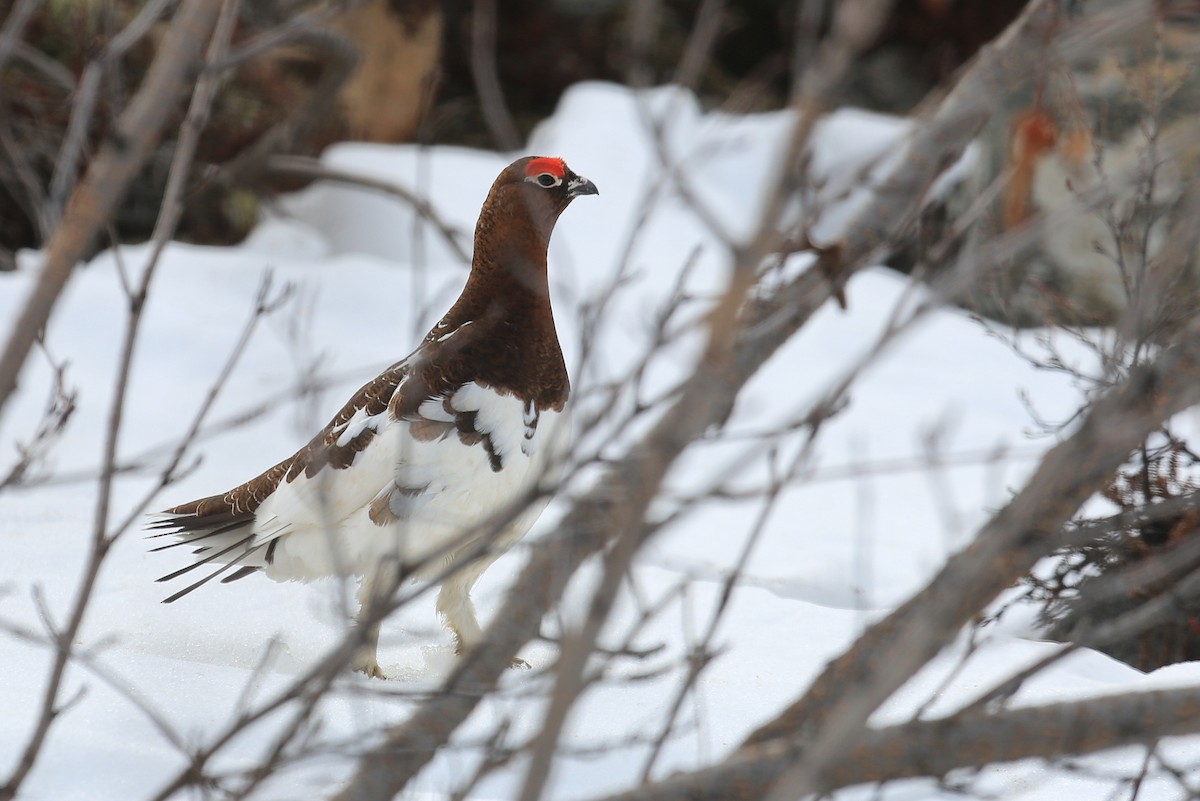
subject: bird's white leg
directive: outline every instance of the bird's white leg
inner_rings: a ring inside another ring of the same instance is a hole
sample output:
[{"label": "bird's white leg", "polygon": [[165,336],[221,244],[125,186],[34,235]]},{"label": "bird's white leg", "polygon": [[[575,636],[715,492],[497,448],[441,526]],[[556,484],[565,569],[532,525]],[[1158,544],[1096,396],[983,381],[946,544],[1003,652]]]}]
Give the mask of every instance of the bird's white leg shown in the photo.
[{"label": "bird's white leg", "polygon": [[453,635],[455,642],[455,653],[461,656],[465,650],[475,645],[482,637],[482,630],[478,622],[474,605],[469,593],[480,573],[469,566],[465,569],[456,571],[443,582],[436,603],[437,611]]},{"label": "bird's white leg", "polygon": [[[371,573],[363,577],[358,594],[360,608],[357,617],[359,625],[364,621],[375,604],[384,603],[388,600],[387,595],[395,583],[397,575],[395,564],[392,560],[386,560]],[[367,627],[365,634],[365,641],[353,658],[351,664],[352,669],[373,678],[387,678],[378,663],[377,656],[380,622]]]},{"label": "bird's white leg", "polygon": [[[436,603],[437,610],[455,639],[455,654],[461,656],[482,639],[482,630],[478,621],[475,608],[469,593],[480,576],[495,558],[479,560],[464,566],[450,575],[442,584]],[[524,659],[514,658],[511,667],[530,668]]]}]

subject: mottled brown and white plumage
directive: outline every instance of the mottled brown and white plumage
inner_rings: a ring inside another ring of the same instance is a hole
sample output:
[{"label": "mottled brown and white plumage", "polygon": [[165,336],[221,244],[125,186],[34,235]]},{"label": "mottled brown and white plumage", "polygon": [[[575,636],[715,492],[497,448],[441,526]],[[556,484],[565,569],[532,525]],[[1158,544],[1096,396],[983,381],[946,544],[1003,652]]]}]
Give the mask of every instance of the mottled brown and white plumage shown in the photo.
[{"label": "mottled brown and white plumage", "polygon": [[[565,438],[564,411],[571,388],[552,317],[547,274],[547,246],[557,218],[575,197],[598,193],[593,183],[571,171],[560,158],[528,157],[517,160],[499,175],[482,207],[476,229],[472,268],[462,294],[414,352],[363,386],[306,446],[260,475],[224,493],[182,504],[157,515],[149,527],[175,540],[155,551],[182,545],[195,545],[194,562],[160,579],[167,582],[207,566],[216,567],[165,600],[172,602],[219,576],[224,583],[259,571],[276,580],[305,580],[334,575],[363,577],[359,598],[364,607],[378,588],[391,585],[400,570],[428,578],[456,568],[442,583],[436,606],[462,652],[482,635],[468,592],[488,565],[528,531],[547,501],[533,502],[485,544],[486,523],[533,489],[560,460]],[[353,667],[379,677],[376,626]]]}]

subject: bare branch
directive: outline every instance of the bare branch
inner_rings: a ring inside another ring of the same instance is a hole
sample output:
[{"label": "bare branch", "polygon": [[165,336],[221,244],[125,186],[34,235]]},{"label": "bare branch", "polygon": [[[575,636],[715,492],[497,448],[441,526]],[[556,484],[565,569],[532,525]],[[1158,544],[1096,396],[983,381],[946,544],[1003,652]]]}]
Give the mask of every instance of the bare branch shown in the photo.
[{"label": "bare branch", "polygon": [[50,355],[46,354],[54,376],[48,401],[41,420],[27,442],[17,444],[19,457],[6,474],[0,474],[0,490],[20,485],[28,481],[29,473],[46,455],[61,436],[76,408],[78,392],[73,388],[68,387],[66,380],[66,364],[56,363]]},{"label": "bare branch", "polygon": [[60,63],[36,48],[22,41],[16,41],[13,46],[13,56],[41,73],[52,82],[65,91],[69,92],[74,90],[76,83],[74,75]]},{"label": "bare branch", "polygon": [[76,181],[79,164],[90,129],[104,69],[104,60],[95,60],[88,64],[73,91],[72,111],[59,150],[49,185],[49,190],[41,205],[41,212],[38,216],[39,225],[43,228],[43,236],[49,237],[54,227],[61,222],[61,214],[68,196]]},{"label": "bare branch", "polygon": [[441,217],[431,203],[414,192],[398,184],[327,166],[317,159],[301,156],[275,154],[267,159],[267,169],[275,173],[296,175],[323,180],[333,181],[371,189],[399,199],[406,203],[422,218],[426,220],[437,229],[446,243],[464,263],[470,263],[470,257],[462,242],[468,236],[462,231],[452,226]]},{"label": "bare branch", "polygon": [[47,198],[38,218],[47,229],[45,233],[48,237],[50,230],[59,224],[67,196],[74,188],[79,164],[87,139],[99,94],[101,79],[126,52],[147,35],[170,4],[170,0],[153,0],[143,6],[125,28],[108,42],[99,58],[90,61],[74,90],[74,97],[70,119],[57,156]]},{"label": "bare branch", "polygon": [[16,386],[19,374],[31,346],[45,326],[61,292],[96,233],[107,223],[159,137],[180,93],[190,83],[190,72],[197,67],[221,5],[217,0],[184,0],[166,33],[140,90],[117,120],[111,136],[91,163],[81,185],[74,191],[63,218],[46,246],[44,263],[35,286],[12,327],[0,357],[0,414]]},{"label": "bare branch", "polygon": [[693,30],[675,73],[673,82],[679,85],[691,88],[696,85],[705,66],[709,63],[713,47],[720,32],[725,9],[725,0],[703,0],[697,11]]},{"label": "bare branch", "polygon": [[497,26],[497,0],[474,0],[471,24],[471,49],[470,60],[471,74],[486,122],[498,149],[507,152],[516,151],[521,145],[521,138],[505,102],[497,70],[495,41]]},{"label": "bare branch", "polygon": [[41,4],[42,0],[19,0],[11,7],[0,32],[0,72],[2,72],[24,32],[33,14]]},{"label": "bare branch", "polygon": [[[693,691],[703,670],[711,663],[713,655],[711,645],[730,602],[737,583],[744,578],[744,572],[753,551],[766,528],[768,522],[781,496],[781,492],[800,465],[808,459],[810,451],[807,446],[798,452],[782,475],[773,477],[756,518],[732,568],[721,585],[721,594],[704,633],[688,657],[688,671],[677,691],[659,734],[641,772],[641,781],[648,784],[654,766],[671,731],[688,692]],[[770,461],[772,467],[779,456],[777,452],[772,454]],[[811,446],[816,436],[810,436],[807,445]]]},{"label": "bare branch", "polygon": [[[866,730],[853,747],[835,757],[824,774],[822,788],[826,791],[859,784],[925,776],[941,777],[953,770],[1019,760],[1085,753],[1152,741],[1162,736],[1200,732],[1200,688],[1143,692],[987,714],[964,715],[929,721],[917,721],[887,728]],[[722,799],[760,798],[785,775],[800,753],[793,744],[777,740],[746,748],[723,764],[608,797],[602,801],[718,801]]]},{"label": "bare branch", "polygon": [[263,38],[275,46],[285,43],[298,43],[314,49],[326,57],[320,76],[311,89],[304,103],[296,108],[287,117],[260,136],[255,142],[213,173],[215,180],[251,186],[267,171],[268,158],[274,154],[288,151],[324,121],[336,102],[337,94],[358,65],[358,52],[344,37],[330,29],[319,27],[315,22],[322,18],[320,13],[299,15],[278,30],[288,32],[284,37],[267,36]]}]

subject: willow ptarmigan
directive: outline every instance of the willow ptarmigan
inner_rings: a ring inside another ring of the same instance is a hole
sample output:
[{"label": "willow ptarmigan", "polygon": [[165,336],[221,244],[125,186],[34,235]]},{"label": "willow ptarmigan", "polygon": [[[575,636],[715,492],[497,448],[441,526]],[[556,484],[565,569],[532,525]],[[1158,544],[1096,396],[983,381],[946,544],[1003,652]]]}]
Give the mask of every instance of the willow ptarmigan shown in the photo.
[{"label": "willow ptarmigan", "polygon": [[[453,634],[459,654],[480,639],[481,631],[469,593],[482,571],[528,531],[546,504],[544,499],[524,509],[487,543],[488,524],[538,484],[563,452],[563,415],[570,385],[553,321],[547,275],[547,246],[557,219],[575,197],[599,193],[594,183],[572,172],[560,158],[525,157],[508,166],[494,182],[477,221],[472,269],[460,297],[414,352],[362,387],[305,447],[257,477],[222,494],[179,505],[156,516],[150,528],[177,540],[156,550],[182,545],[196,545],[193,563],[159,580],[168,581],[207,565],[218,568],[164,600],[170,603],[220,575],[224,583],[260,571],[275,580],[305,580],[334,575],[363,577],[358,596],[363,610],[380,587],[390,586],[398,575],[443,576],[436,608]],[[356,669],[379,678],[376,625],[353,663]]]}]

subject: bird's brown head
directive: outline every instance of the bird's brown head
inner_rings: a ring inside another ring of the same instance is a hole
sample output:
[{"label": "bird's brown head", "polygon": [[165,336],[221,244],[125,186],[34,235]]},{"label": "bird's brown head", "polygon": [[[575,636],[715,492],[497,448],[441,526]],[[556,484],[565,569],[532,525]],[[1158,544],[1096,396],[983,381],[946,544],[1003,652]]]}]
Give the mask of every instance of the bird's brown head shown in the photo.
[{"label": "bird's brown head", "polygon": [[506,231],[526,231],[534,235],[541,245],[547,243],[558,217],[574,198],[584,195],[597,195],[598,191],[594,183],[571,170],[560,157],[524,157],[514,162],[499,175],[492,187],[480,219],[480,224],[487,222]]},{"label": "bird's brown head", "polygon": [[594,184],[570,170],[562,159],[550,157],[526,157],[517,160],[502,171],[495,181],[481,209],[477,224],[471,274],[462,295],[442,323],[452,328],[466,320],[478,320],[489,311],[511,317],[522,303],[531,303],[549,318],[549,289],[547,271],[547,255],[549,240],[558,217],[576,196],[599,193]]}]

